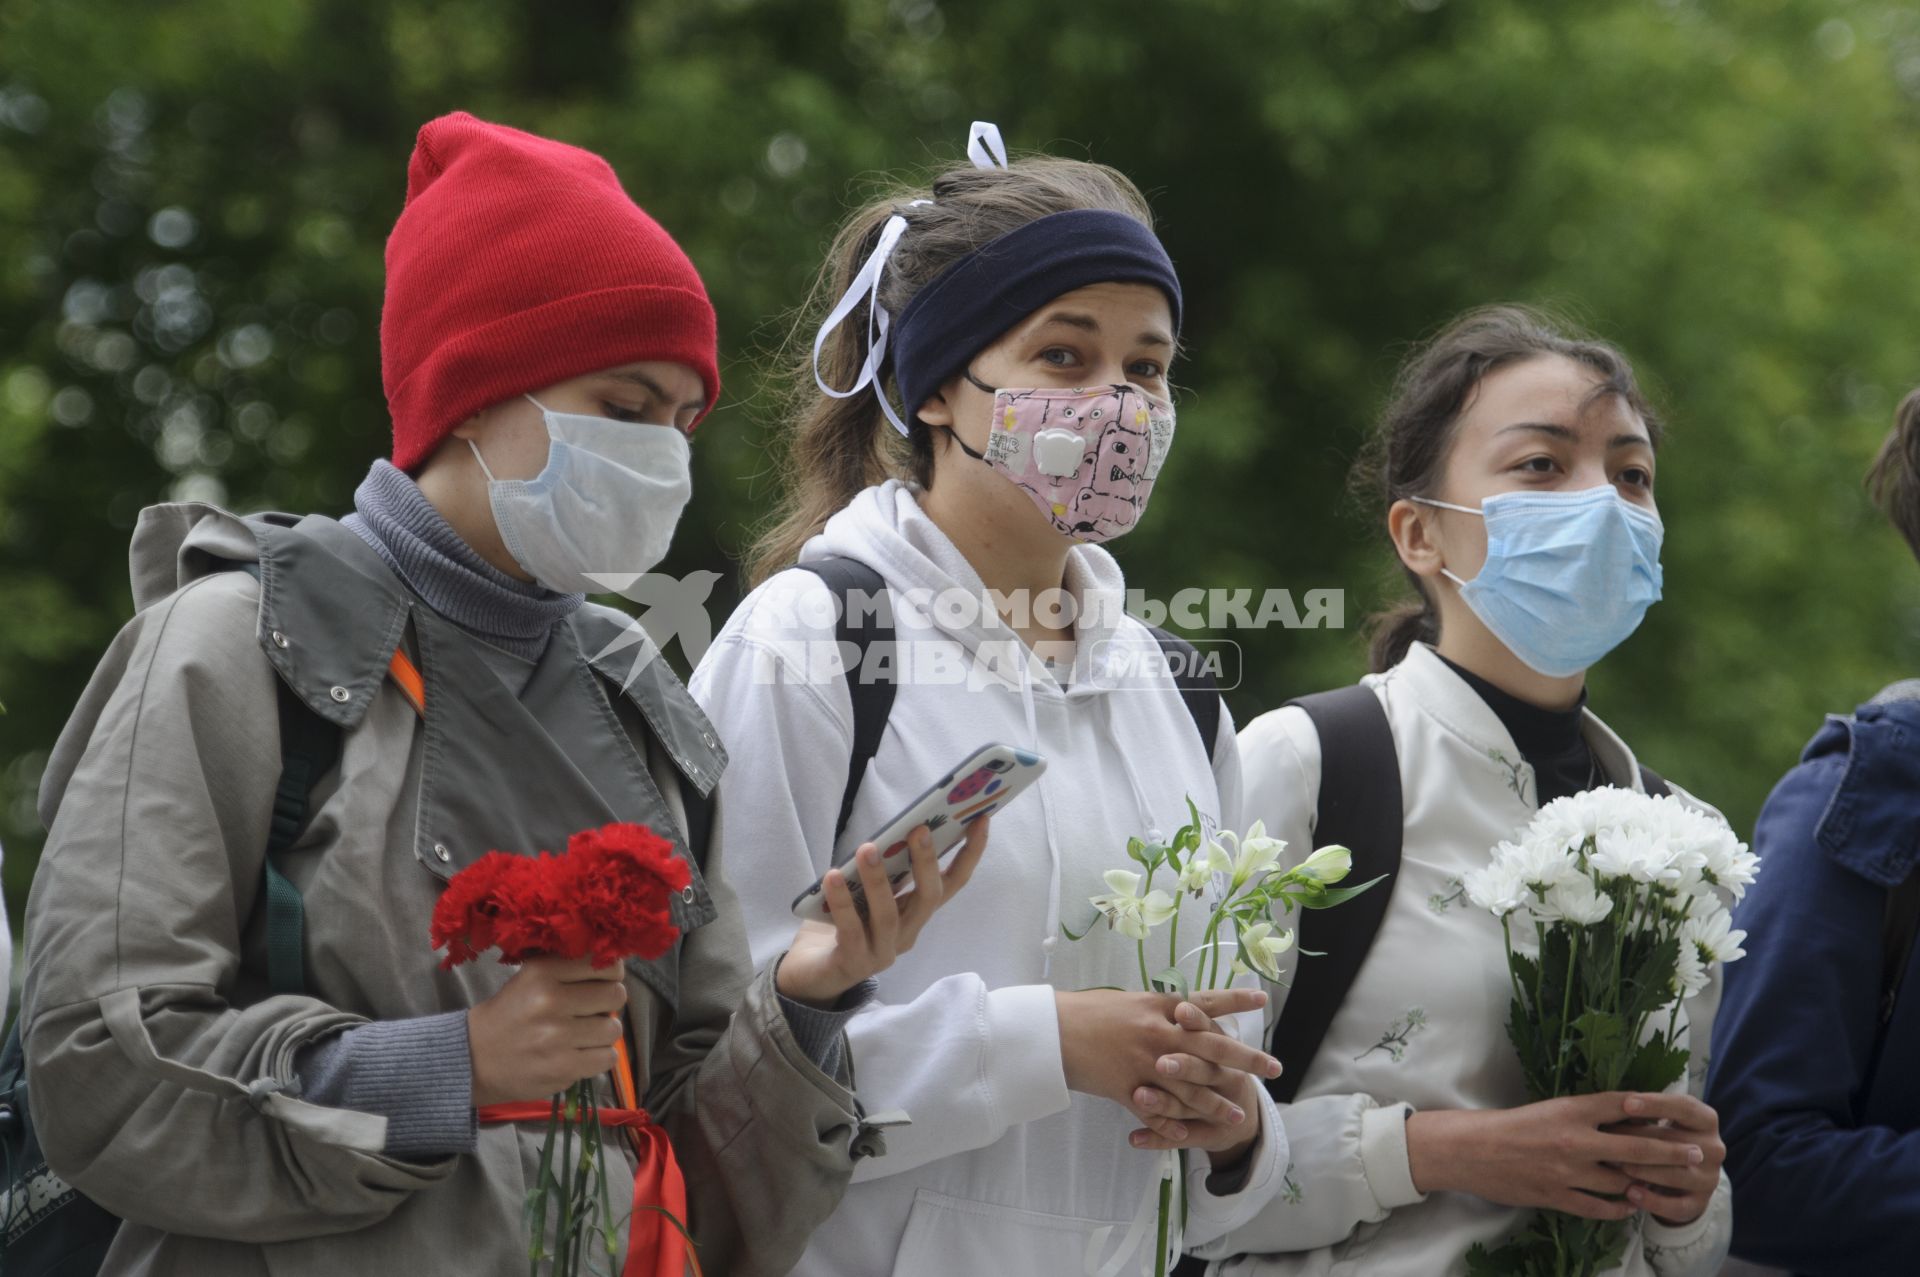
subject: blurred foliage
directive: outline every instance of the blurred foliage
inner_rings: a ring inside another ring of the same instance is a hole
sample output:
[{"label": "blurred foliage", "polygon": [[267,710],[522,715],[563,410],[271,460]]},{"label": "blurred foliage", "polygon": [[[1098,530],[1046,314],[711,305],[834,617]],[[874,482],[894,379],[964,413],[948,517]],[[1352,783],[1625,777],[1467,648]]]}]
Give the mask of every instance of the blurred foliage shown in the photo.
[{"label": "blurred foliage", "polygon": [[98,656],[130,611],[124,541],[140,507],[166,498],[340,513],[369,461],[387,448],[377,346],[382,241],[399,208],[413,130],[454,107],[599,149],[704,270],[722,317],[727,398],[697,438],[698,497],[666,570],[729,569],[718,608],[737,598],[730,562],[771,491],[768,359],[861,175],[955,156],[970,118],[996,119],[1015,145],[1114,162],[1152,194],[1189,297],[1181,440],[1146,531],[1117,545],[1135,583],[1159,599],[1188,586],[1346,588],[1348,630],[1243,632],[1248,676],[1229,698],[1239,718],[1361,672],[1360,615],[1399,591],[1377,515],[1346,498],[1344,475],[1403,345],[1469,305],[1506,298],[1565,304],[1634,354],[1674,425],[1659,481],[1667,536],[1667,601],[1595,677],[1594,703],[1655,766],[1723,807],[1743,829],[1821,717],[1916,669],[1920,573],[1861,496],[1859,480],[1902,390],[1920,379],[1920,289],[1913,286],[1920,193],[1920,15],[1905,5],[1838,0],[1590,0],[1586,3],[1114,0],[1095,6],[919,0],[149,0],[7,0],[0,8],[0,617],[0,830],[16,918],[41,841],[31,799],[48,750]]}]

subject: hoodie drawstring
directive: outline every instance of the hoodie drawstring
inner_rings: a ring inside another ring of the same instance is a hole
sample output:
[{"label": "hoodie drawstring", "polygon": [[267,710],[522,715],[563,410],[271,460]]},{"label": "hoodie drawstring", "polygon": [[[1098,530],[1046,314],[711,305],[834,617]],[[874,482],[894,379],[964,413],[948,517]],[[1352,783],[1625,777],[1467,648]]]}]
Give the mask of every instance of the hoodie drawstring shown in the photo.
[{"label": "hoodie drawstring", "polygon": [[[1043,958],[1042,981],[1050,981],[1052,957],[1057,946],[1061,926],[1060,909],[1062,885],[1062,869],[1052,811],[1046,795],[1046,784],[1044,774],[1033,786],[1041,807],[1042,820],[1050,867],[1046,930],[1041,940]],[[1034,657],[1022,647],[1020,688],[1026,727],[1026,746],[1030,752],[1041,756],[1032,668]]]}]

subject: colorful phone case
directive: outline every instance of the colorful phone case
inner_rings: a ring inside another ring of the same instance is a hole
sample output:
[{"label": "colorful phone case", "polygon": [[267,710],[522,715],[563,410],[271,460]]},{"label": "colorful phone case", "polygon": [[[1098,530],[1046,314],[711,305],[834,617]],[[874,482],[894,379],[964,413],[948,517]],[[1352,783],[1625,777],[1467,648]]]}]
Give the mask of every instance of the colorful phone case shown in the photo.
[{"label": "colorful phone case", "polygon": [[[880,846],[889,878],[896,886],[912,872],[906,852],[908,835],[921,824],[928,825],[936,854],[942,857],[962,844],[968,824],[1001,808],[1041,776],[1046,760],[1028,751],[1002,744],[991,744],[978,749],[961,764],[934,783],[869,840]],[[793,913],[803,919],[828,921],[822,881],[817,881],[793,901]],[[866,911],[865,893],[859,879],[848,872],[848,883],[856,907],[864,918]]]}]

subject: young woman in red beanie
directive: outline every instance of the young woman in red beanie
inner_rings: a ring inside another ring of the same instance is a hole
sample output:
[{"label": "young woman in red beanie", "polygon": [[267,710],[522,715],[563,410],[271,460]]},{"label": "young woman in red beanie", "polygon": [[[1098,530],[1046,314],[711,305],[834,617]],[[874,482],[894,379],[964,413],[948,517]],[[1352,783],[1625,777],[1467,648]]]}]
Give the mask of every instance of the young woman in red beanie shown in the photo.
[{"label": "young woman in red beanie", "polygon": [[[938,934],[887,973],[848,1031],[863,1100],[913,1115],[881,1161],[862,1165],[836,1217],[816,1234],[798,1272],[1040,1276],[1149,1270],[1163,1160],[1134,1146],[1144,1119],[1189,1149],[1187,1239],[1203,1241],[1250,1216],[1285,1171],[1285,1143],[1259,1080],[1279,1067],[1256,1047],[1211,1029],[1211,1019],[1262,1006],[1259,992],[1219,991],[1181,1000],[1140,991],[1136,945],[1105,926],[1071,944],[1132,837],[1166,836],[1188,821],[1189,799],[1217,825],[1238,828],[1238,766],[1231,720],[1212,687],[1177,687],[1146,627],[1123,613],[1124,579],[1103,542],[1138,525],[1174,434],[1170,374],[1182,314],[1179,282],[1140,193],[1120,172],[1084,161],[1006,156],[991,125],[975,125],[973,161],[859,210],[837,236],[819,294],[842,298],[818,333],[791,437],[791,501],[755,556],[760,583],[706,654],[692,685],[736,753],[723,787],[728,841],[746,830],[740,891],[755,955],[772,957],[790,925],[789,901],[972,747],[999,741],[1044,757],[1045,775],[997,814],[996,846]],[[811,659],[836,639],[834,590],[853,567],[894,607],[897,684],[871,757],[857,760],[866,685]],[[1202,901],[1180,891],[1181,936],[1198,937],[1206,920]]]},{"label": "young woman in red beanie", "polygon": [[[609,1168],[626,1273],[678,1274],[686,1256],[678,1232],[631,1197],[631,1178],[685,1182],[685,1217],[707,1273],[785,1273],[840,1195],[856,1159],[880,1147],[850,1092],[842,1026],[865,990],[972,869],[984,829],[943,875],[922,834],[914,848],[915,889],[895,904],[869,847],[854,867],[876,902],[864,927],[850,907],[754,972],[707,802],[727,756],[705,716],[620,612],[584,603],[582,593],[644,573],[663,555],[688,491],[688,434],[718,396],[714,316],[695,268],[596,155],[457,114],[422,129],[389,253],[381,344],[395,449],[360,485],[351,517],[234,516],[203,505],[156,506],[143,514],[132,547],[136,615],[109,651],[54,751],[40,801],[50,834],[29,907],[25,1038],[34,1116],[52,1174],[120,1218],[101,1271],[115,1275],[511,1272],[530,1252],[523,1200],[536,1175],[544,1124],[490,1122],[493,1105],[543,1099],[579,1080],[607,1077],[624,1042],[646,1113],[672,1137],[646,1166],[630,1150]],[[663,957],[595,970],[585,962],[472,963],[442,972],[429,948],[429,917],[448,878],[490,850],[561,850],[571,832],[630,821],[670,838],[691,882],[670,904],[679,939]]]}]

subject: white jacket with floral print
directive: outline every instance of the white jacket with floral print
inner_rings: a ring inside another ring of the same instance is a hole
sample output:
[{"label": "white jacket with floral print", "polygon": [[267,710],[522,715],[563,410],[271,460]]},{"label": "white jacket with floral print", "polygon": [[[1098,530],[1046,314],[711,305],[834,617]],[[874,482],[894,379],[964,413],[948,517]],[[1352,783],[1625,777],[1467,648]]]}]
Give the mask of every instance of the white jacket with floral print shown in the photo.
[{"label": "white jacket with floral print", "polygon": [[[1213,1273],[1270,1277],[1454,1277],[1465,1272],[1464,1254],[1475,1241],[1496,1245],[1523,1221],[1525,1212],[1461,1193],[1420,1194],[1409,1169],[1404,1118],[1415,1109],[1508,1109],[1528,1102],[1519,1063],[1505,1031],[1511,989],[1498,920],[1467,902],[1460,880],[1537,811],[1533,771],[1492,709],[1425,645],[1416,645],[1400,666],[1363,680],[1384,703],[1397,748],[1406,822],[1401,867],[1378,937],[1291,1104],[1281,1110],[1293,1162],[1273,1199],[1251,1223],[1201,1249]],[[1296,864],[1310,852],[1321,770],[1320,741],[1304,710],[1286,707],[1255,719],[1240,734],[1247,815],[1287,842],[1286,864]],[[1620,1277],[1707,1277],[1726,1255],[1731,1229],[1731,1193],[1724,1175],[1709,1209],[1693,1224],[1670,1228],[1641,1215]],[[1638,764],[1624,742],[1589,712],[1584,735],[1610,783],[1641,789]],[[1676,1085],[1698,1091],[1719,981],[1717,968],[1708,989],[1687,1004],[1682,1021],[1695,1047],[1687,1079]],[[1291,984],[1298,957],[1289,953],[1282,984]]]}]

